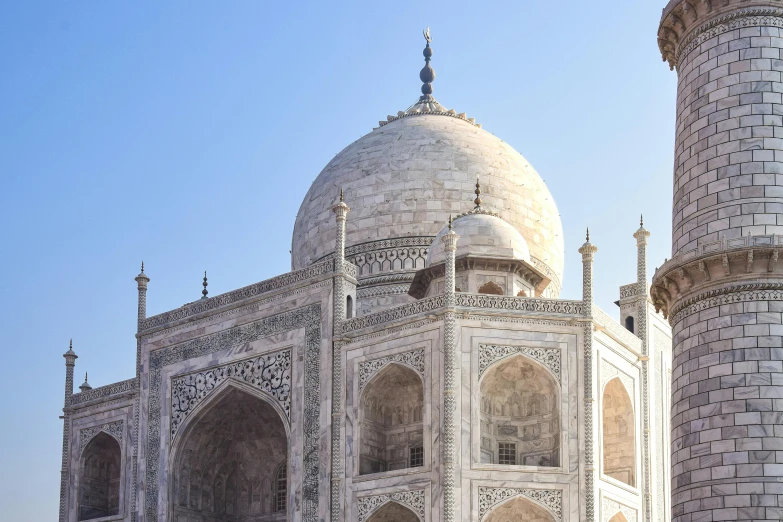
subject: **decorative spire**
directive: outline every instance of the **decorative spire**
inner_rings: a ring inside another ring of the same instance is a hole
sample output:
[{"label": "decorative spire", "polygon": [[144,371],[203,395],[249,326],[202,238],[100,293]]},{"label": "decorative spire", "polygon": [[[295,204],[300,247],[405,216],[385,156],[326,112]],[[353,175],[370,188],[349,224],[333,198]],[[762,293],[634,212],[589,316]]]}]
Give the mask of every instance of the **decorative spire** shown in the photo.
[{"label": "decorative spire", "polygon": [[92,388],[90,384],[89,385],[88,380],[87,371],[85,374],[85,378],[84,382],[79,388],[81,392],[85,392],[91,390]]},{"label": "decorative spire", "polygon": [[475,186],[476,188],[474,192],[476,194],[476,198],[474,200],[475,206],[474,210],[479,209],[481,205],[482,201],[480,197],[481,192],[479,180],[477,177],[477,181]]},{"label": "decorative spire", "polygon": [[202,294],[202,298],[200,299],[207,299],[208,292],[207,288],[208,284],[207,276],[207,272],[205,271],[202,285],[203,287]]},{"label": "decorative spire", "polygon": [[144,262],[142,259],[141,266],[141,272],[143,275],[144,271]]},{"label": "decorative spire", "polygon": [[341,203],[344,202],[344,194],[343,189],[341,186],[340,193],[340,198],[339,200]]},{"label": "decorative spire", "polygon": [[74,360],[78,357],[73,350],[73,342],[71,337],[69,344],[69,348],[67,352],[62,356],[66,358],[66,359],[71,358]]},{"label": "decorative spire", "polygon": [[453,220],[451,214],[449,217],[448,227],[450,231],[451,230],[453,229],[452,224]]},{"label": "decorative spire", "polygon": [[589,243],[590,241],[589,227],[587,227],[586,230],[586,242]]},{"label": "decorative spire", "polygon": [[433,100],[432,95],[432,83],[435,78],[435,71],[430,65],[432,54],[432,50],[430,46],[431,38],[429,27],[423,31],[423,35],[426,41],[426,46],[423,52],[425,59],[425,65],[420,72],[420,78],[423,83],[421,89],[422,95],[419,100],[423,102]]},{"label": "decorative spire", "polygon": [[643,227],[643,214],[640,214],[640,227]]}]

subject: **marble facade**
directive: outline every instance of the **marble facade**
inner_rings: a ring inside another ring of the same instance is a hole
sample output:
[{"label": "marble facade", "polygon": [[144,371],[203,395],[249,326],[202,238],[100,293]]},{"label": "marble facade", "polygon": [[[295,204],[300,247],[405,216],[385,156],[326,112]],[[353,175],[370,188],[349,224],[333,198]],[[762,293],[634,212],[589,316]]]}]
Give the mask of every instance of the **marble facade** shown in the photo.
[{"label": "marble facade", "polygon": [[[619,316],[614,319],[593,304],[592,267],[596,247],[587,240],[580,251],[584,269],[583,294],[573,301],[559,298],[563,262],[562,229],[555,205],[540,177],[520,155],[464,115],[444,109],[430,94],[428,40],[421,98],[341,153],[316,180],[299,213],[294,238],[292,272],[148,318],[147,312],[148,275],[138,274],[137,375],[128,381],[72,393],[76,353],[67,351],[60,521],[206,522],[323,521],[529,521],[533,522],[669,520],[668,411],[671,340],[669,327],[654,308],[647,283],[645,229],[636,230],[638,280],[620,289]],[[91,471],[98,460],[119,464],[118,474]],[[86,483],[101,493],[87,503],[81,493]]]}]

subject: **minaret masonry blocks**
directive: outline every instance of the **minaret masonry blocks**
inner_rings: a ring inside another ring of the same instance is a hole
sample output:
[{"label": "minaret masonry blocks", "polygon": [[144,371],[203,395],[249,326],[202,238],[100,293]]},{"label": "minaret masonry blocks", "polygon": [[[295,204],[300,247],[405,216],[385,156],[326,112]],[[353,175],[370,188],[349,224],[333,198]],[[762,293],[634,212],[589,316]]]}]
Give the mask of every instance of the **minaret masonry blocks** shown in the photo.
[{"label": "minaret masonry blocks", "polygon": [[672,475],[672,520],[676,522],[703,520],[780,520],[783,516],[783,268],[777,262],[783,239],[783,0],[673,0],[664,10],[657,38],[664,60],[678,72],[672,220],[672,259],[655,271],[650,294],[656,308],[667,317],[673,328],[671,455]]}]

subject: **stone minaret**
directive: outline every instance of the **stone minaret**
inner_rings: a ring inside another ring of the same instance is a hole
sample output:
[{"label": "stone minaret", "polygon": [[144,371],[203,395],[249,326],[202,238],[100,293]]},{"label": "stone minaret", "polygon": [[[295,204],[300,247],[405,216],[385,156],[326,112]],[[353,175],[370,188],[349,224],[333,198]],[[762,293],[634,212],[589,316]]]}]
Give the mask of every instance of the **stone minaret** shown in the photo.
[{"label": "stone minaret", "polygon": [[456,435],[457,423],[457,393],[458,387],[456,315],[454,311],[455,300],[455,263],[457,244],[459,236],[452,228],[451,217],[449,223],[449,231],[441,237],[444,247],[446,257],[445,266],[445,286],[444,290],[446,311],[444,318],[444,368],[443,401],[444,416],[443,423],[443,476],[442,480],[443,498],[443,522],[457,522],[458,518],[457,506],[459,497],[458,492],[459,477],[457,475],[457,439]]},{"label": "stone minaret", "polygon": [[70,465],[70,428],[71,418],[70,411],[71,399],[73,395],[75,361],[78,357],[73,350],[73,344],[71,339],[68,351],[64,354],[66,371],[64,398],[63,419],[64,423],[63,428],[62,451],[61,480],[59,514],[59,522],[66,522],[67,499]]},{"label": "stone minaret", "polygon": [[144,273],[144,264],[142,260],[141,271],[135,279],[137,283],[138,291],[137,323],[139,329],[141,328],[141,324],[144,319],[146,319],[146,296],[148,283],[150,282],[150,278]]},{"label": "stone minaret", "polygon": [[672,493],[672,521],[681,522],[724,520],[781,520],[783,513],[783,406],[783,267],[778,261],[783,229],[783,34],[783,0],[672,0],[664,10],[657,38],[664,60],[678,72],[678,85],[674,168],[672,258],[655,272],[651,297],[673,327],[671,439]]}]

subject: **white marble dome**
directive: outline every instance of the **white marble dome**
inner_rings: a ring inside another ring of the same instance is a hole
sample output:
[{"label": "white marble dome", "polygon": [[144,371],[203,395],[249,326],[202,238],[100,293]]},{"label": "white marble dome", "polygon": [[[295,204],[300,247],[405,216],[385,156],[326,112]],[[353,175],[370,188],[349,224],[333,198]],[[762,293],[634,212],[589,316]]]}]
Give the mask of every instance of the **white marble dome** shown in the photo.
[{"label": "white marble dome", "polygon": [[562,279],[564,249],[562,227],[555,201],[540,176],[526,160],[508,144],[466,119],[441,113],[406,115],[381,126],[351,144],[333,158],[313,183],[302,203],[295,222],[292,243],[292,267],[299,270],[335,251],[336,225],[331,208],[338,199],[341,187],[351,211],[347,216],[346,247],[381,240],[410,237],[435,237],[450,217],[473,209],[474,187],[478,177],[481,183],[483,207],[497,213],[522,235],[528,245],[533,264],[558,279]]},{"label": "white marble dome", "polygon": [[[457,247],[456,256],[472,255],[488,258],[500,258],[520,260],[530,263],[530,253],[527,243],[522,234],[506,221],[496,216],[479,213],[473,213],[458,217],[453,221],[452,228],[459,236]],[[427,260],[427,266],[431,266],[445,261],[445,254],[444,245],[441,239],[448,231],[448,225],[438,233],[430,249]]]}]

